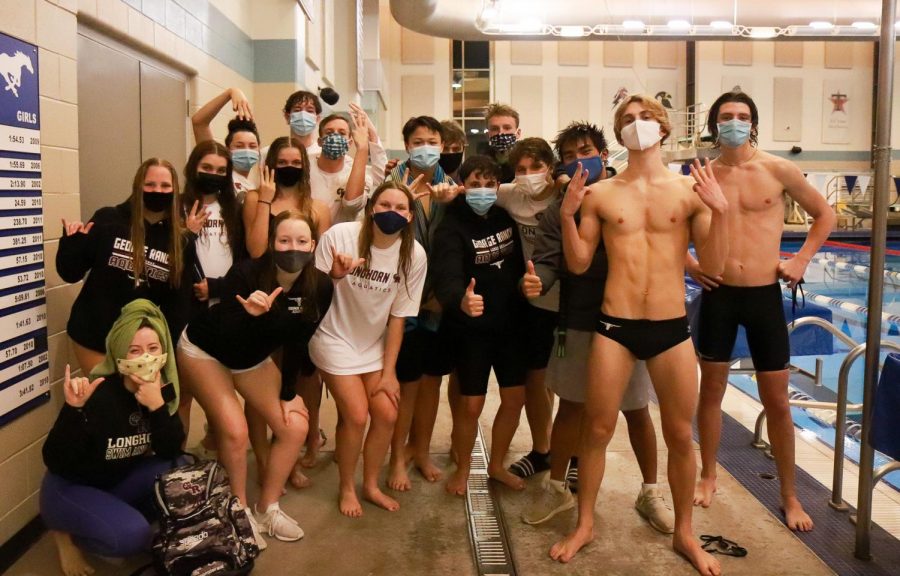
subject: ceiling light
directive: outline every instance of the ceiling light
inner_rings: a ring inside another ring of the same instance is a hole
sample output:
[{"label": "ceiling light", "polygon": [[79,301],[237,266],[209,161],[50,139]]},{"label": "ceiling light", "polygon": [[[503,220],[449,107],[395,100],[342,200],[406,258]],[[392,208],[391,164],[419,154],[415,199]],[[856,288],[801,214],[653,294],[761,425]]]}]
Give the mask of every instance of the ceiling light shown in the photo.
[{"label": "ceiling light", "polygon": [[645,24],[639,20],[626,20],[622,22],[622,27],[627,30],[642,30],[645,28]]},{"label": "ceiling light", "polygon": [[749,37],[756,39],[767,39],[776,37],[778,34],[777,29],[773,27],[760,27],[756,26],[749,29]]},{"label": "ceiling light", "polygon": [[561,26],[558,34],[562,37],[581,37],[585,36],[585,32],[583,26]]},{"label": "ceiling light", "polygon": [[808,25],[812,28],[820,30],[826,30],[831,29],[835,26],[831,22],[823,21],[813,21]]},{"label": "ceiling light", "polygon": [[667,25],[670,29],[677,30],[688,30],[691,28],[691,24],[687,20],[679,19],[673,19],[668,22]]},{"label": "ceiling light", "polygon": [[476,128],[471,128],[470,131],[470,133],[474,134],[478,134],[479,130]]},{"label": "ceiling light", "polygon": [[878,27],[875,23],[863,21],[852,22],[852,27],[853,27],[859,30],[874,30]]},{"label": "ceiling light", "polygon": [[461,89],[462,85],[459,80],[455,80],[451,85],[451,87],[455,90]]},{"label": "ceiling light", "polygon": [[731,29],[733,26],[732,22],[728,21],[721,20],[711,21],[710,25],[712,28],[721,29]]},{"label": "ceiling light", "polygon": [[514,24],[498,24],[497,27],[501,32],[508,33],[518,33],[523,34],[534,33],[538,33],[542,31],[544,26],[540,20],[536,18],[530,18]]}]

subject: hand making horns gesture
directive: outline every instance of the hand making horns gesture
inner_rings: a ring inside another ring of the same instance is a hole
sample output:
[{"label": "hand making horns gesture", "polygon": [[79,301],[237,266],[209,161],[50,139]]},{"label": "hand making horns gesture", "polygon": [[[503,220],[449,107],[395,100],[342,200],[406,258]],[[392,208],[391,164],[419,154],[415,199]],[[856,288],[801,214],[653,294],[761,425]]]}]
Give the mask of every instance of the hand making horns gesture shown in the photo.
[{"label": "hand making horns gesture", "polygon": [[65,371],[65,376],[63,388],[66,403],[75,408],[82,408],[96,389],[106,378],[100,377],[92,381],[86,377],[71,377],[70,372],[70,367],[67,363]]},{"label": "hand making horns gesture", "polygon": [[352,256],[338,253],[334,247],[331,248],[333,260],[330,275],[334,279],[340,279],[352,272],[358,267],[365,263],[365,258],[360,258],[354,259]]},{"label": "hand making horns gesture", "polygon": [[86,225],[79,221],[67,223],[65,219],[62,219],[62,222],[65,236],[71,236],[78,233],[88,234],[94,223],[93,221],[88,222]]},{"label": "hand making horns gesture", "polygon": [[236,297],[237,299],[251,316],[259,316],[269,311],[273,303],[277,297],[283,290],[279,285],[270,295],[261,290],[257,290],[251,293],[246,300],[238,294]]}]

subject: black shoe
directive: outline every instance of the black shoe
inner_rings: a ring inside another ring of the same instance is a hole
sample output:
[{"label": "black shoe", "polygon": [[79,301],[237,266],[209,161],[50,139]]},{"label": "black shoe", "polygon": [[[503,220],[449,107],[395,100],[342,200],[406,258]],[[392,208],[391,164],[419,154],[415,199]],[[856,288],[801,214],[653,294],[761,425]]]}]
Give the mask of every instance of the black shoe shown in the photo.
[{"label": "black shoe", "polygon": [[533,450],[512,464],[508,469],[513,474],[521,478],[526,479],[538,473],[549,470],[550,466],[550,457],[549,453],[543,454]]}]

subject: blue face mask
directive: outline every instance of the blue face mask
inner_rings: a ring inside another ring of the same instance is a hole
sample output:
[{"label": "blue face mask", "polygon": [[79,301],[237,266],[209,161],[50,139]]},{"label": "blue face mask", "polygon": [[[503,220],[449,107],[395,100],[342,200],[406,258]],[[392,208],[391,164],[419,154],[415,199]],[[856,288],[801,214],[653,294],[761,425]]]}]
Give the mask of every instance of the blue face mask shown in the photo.
[{"label": "blue face mask", "polygon": [[409,149],[409,162],[415,167],[421,170],[427,170],[435,166],[440,159],[441,153],[441,146],[423,145]]},{"label": "blue face mask", "polygon": [[259,162],[259,153],[257,150],[249,149],[236,149],[231,151],[233,165],[235,169],[241,172],[246,172],[248,171]]},{"label": "blue face mask", "polygon": [[470,208],[477,214],[481,216],[486,215],[497,199],[497,190],[493,188],[468,188],[465,193],[465,199]]},{"label": "blue face mask", "polygon": [[349,151],[349,143],[346,137],[339,133],[330,133],[324,137],[321,146],[323,155],[330,160],[336,160],[341,158]]},{"label": "blue face mask", "polygon": [[750,136],[752,127],[751,123],[745,122],[737,119],[733,119],[728,121],[717,124],[718,132],[718,140],[722,145],[733,148],[739,147],[748,141]]},{"label": "blue face mask", "polygon": [[317,122],[316,115],[305,111],[298,111],[290,113],[290,125],[293,132],[301,136],[305,136],[313,132]]},{"label": "blue face mask", "polygon": [[564,171],[570,178],[574,177],[577,169],[577,165],[581,162],[583,170],[587,170],[589,174],[587,179],[586,184],[592,184],[598,181],[602,174],[603,162],[600,156],[594,156],[586,158],[576,159],[569,163],[564,165]]}]

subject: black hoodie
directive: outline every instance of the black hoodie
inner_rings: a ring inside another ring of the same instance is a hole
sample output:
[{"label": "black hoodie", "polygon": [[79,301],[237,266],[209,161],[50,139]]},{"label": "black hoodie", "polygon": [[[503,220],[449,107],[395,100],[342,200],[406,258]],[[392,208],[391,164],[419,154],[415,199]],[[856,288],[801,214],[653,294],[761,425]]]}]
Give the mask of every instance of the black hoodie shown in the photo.
[{"label": "black hoodie", "polygon": [[111,488],[123,480],[135,466],[151,452],[162,458],[173,459],[181,453],[180,447],[185,437],[181,422],[177,415],[170,415],[166,404],[152,412],[138,402],[134,394],[127,390],[120,375],[116,374],[107,377],[96,389],[81,409],[64,404],[43,446],[43,460],[49,471],[70,481],[100,488]]},{"label": "black hoodie", "polygon": [[221,301],[192,321],[187,328],[188,340],[230,369],[249,369],[283,346],[281,399],[288,401],[295,396],[294,387],[308,343],[330,304],[333,291],[333,283],[329,277],[315,268],[314,262],[308,263],[304,272],[314,274],[317,280],[316,293],[314,299],[302,293],[301,276],[290,289],[280,294],[275,300],[269,312],[256,316],[249,315],[237,299],[236,294],[246,298],[257,289],[261,289],[259,279],[266,267],[272,266],[271,257],[268,252],[258,259],[245,260],[234,265],[224,278]]},{"label": "black hoodie", "polygon": [[[507,334],[516,329],[524,301],[517,286],[525,271],[517,225],[505,210],[493,205],[485,216],[479,216],[467,205],[464,196],[460,196],[450,204],[442,221],[435,233],[433,251],[429,263],[433,271],[434,291],[444,310],[444,319],[459,328],[497,334]],[[461,310],[460,304],[473,277],[476,282],[474,292],[484,297],[484,314],[473,319]]]},{"label": "black hoodie", "polygon": [[180,286],[174,289],[169,282],[170,267],[169,260],[171,223],[168,217],[154,224],[145,223],[145,270],[139,285],[134,286],[131,237],[131,211],[130,200],[117,206],[102,208],[96,212],[90,220],[94,225],[88,234],[78,233],[60,238],[56,261],[57,272],[67,283],[77,282],[90,272],[72,308],[67,327],[68,335],[80,345],[98,352],[105,352],[105,338],[124,305],[137,298],[146,298],[159,306],[166,318],[175,343],[187,321],[192,287],[190,275],[194,259],[190,243],[186,239],[183,258],[184,268]]}]

